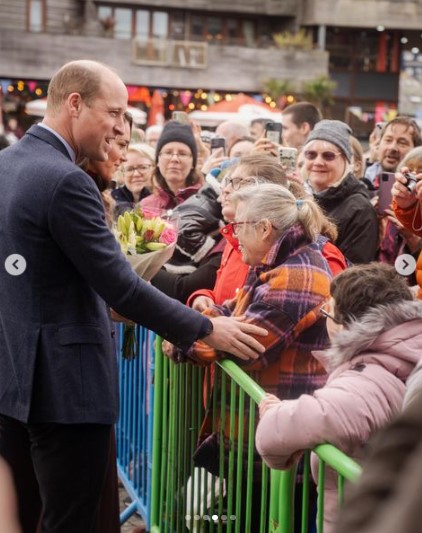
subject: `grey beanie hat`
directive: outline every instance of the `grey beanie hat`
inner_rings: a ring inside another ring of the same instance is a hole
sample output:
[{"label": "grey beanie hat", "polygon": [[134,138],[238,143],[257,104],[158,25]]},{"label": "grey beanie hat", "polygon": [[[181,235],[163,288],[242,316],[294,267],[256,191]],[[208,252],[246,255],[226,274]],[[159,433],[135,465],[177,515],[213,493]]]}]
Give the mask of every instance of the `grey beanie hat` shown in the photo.
[{"label": "grey beanie hat", "polygon": [[337,146],[341,151],[349,162],[351,162],[352,154],[352,150],[350,140],[350,136],[352,132],[351,128],[344,122],[337,120],[326,120],[326,119],[318,122],[310,133],[306,142],[307,145],[310,141],[319,140],[327,141]]}]

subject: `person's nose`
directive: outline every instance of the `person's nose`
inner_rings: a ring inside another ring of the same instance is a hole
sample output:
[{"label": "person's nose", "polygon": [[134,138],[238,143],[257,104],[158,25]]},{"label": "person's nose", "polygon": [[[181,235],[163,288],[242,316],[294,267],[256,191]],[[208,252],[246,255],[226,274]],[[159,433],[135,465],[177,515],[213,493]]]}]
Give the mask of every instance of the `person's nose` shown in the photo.
[{"label": "person's nose", "polygon": [[123,114],[119,114],[116,119],[116,121],[114,127],[115,133],[119,135],[124,135],[124,118]]}]

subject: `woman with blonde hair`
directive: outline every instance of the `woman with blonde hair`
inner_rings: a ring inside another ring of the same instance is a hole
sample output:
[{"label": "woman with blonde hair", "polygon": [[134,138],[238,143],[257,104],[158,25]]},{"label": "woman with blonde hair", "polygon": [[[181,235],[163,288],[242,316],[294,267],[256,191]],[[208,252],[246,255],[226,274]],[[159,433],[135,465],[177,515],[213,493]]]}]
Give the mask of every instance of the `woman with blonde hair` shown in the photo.
[{"label": "woman with blonde hair", "polygon": [[144,143],[129,145],[126,157],[127,160],[122,169],[124,181],[124,185],[112,191],[111,195],[117,204],[126,203],[133,205],[139,202],[151,194],[152,184],[152,177],[155,166],[155,149]]}]

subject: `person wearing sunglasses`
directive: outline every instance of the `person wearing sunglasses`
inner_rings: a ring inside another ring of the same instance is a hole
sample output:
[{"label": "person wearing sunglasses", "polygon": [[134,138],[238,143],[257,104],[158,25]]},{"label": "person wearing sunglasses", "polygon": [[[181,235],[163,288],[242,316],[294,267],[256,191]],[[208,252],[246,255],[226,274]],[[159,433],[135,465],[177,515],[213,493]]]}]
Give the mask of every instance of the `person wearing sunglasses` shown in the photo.
[{"label": "person wearing sunglasses", "polygon": [[370,201],[368,192],[363,183],[355,178],[352,169],[352,150],[350,140],[351,130],[347,124],[337,120],[323,120],[318,122],[308,138],[303,150],[304,163],[302,172],[313,193],[315,199],[325,212],[337,225],[338,237],[335,243],[351,263],[366,263],[375,259],[378,245],[378,224],[376,212]]},{"label": "person wearing sunglasses", "polygon": [[[310,449],[321,443],[330,443],[360,463],[365,457],[369,439],[399,413],[406,390],[406,381],[420,359],[422,351],[422,302],[414,300],[406,281],[389,265],[374,262],[347,269],[332,280],[330,287],[331,297],[320,308],[320,316],[325,317],[331,348],[322,352],[314,352],[314,356],[330,373],[326,385],[312,394],[305,394],[296,400],[280,401],[276,396],[268,395],[259,404],[260,418],[256,434],[256,446],[262,458],[272,468],[281,469],[290,468],[301,456],[303,450]],[[328,467],[325,474],[324,509],[324,533],[331,533],[334,528],[338,509],[337,474]],[[359,503],[355,502],[348,510],[349,531],[371,531],[365,518],[372,513],[361,497]],[[313,453],[311,460],[313,477],[317,480],[319,460]],[[371,494],[382,493],[372,488]],[[335,531],[347,531],[343,526]]]}]

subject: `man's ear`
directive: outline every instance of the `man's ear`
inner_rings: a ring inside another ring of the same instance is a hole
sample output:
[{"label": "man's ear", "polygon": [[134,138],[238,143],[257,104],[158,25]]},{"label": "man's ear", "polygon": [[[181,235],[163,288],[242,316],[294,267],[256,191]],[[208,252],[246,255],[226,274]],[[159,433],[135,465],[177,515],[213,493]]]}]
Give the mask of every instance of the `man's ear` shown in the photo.
[{"label": "man's ear", "polygon": [[82,98],[80,94],[76,92],[74,92],[69,95],[66,102],[71,116],[74,117],[78,117],[81,111],[83,100],[82,102]]},{"label": "man's ear", "polygon": [[300,126],[300,131],[302,134],[307,136],[310,132],[311,131],[311,127],[309,123],[307,122],[303,122]]}]

